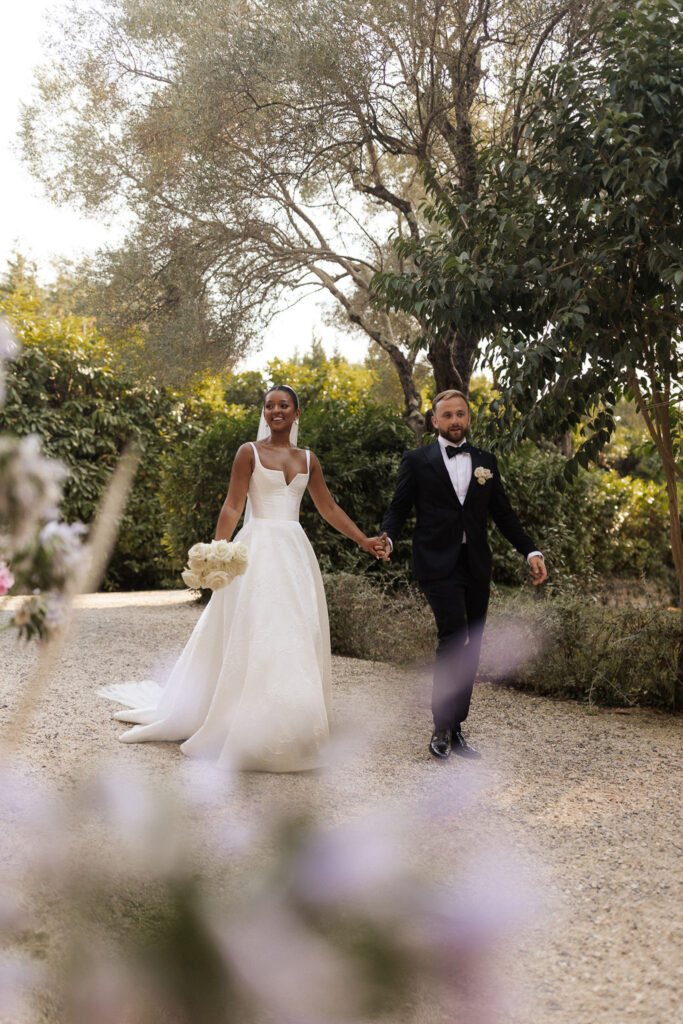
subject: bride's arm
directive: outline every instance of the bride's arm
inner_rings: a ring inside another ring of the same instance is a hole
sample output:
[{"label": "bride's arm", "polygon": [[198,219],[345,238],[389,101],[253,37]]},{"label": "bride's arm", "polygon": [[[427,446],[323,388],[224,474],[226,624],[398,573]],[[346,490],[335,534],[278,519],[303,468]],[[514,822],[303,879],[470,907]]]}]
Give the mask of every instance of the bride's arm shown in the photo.
[{"label": "bride's arm", "polygon": [[214,539],[218,540],[222,539],[230,540],[244,509],[249,483],[254,467],[254,456],[252,446],[246,443],[239,448],[234,460],[230,478],[228,492],[219,515]]},{"label": "bride's arm", "polygon": [[320,464],[316,456],[311,451],[310,462],[310,474],[308,488],[315,505],[321,516],[332,526],[341,533],[357,543],[366,551],[378,557],[382,545],[378,537],[368,538],[333,499],[325,482]]}]

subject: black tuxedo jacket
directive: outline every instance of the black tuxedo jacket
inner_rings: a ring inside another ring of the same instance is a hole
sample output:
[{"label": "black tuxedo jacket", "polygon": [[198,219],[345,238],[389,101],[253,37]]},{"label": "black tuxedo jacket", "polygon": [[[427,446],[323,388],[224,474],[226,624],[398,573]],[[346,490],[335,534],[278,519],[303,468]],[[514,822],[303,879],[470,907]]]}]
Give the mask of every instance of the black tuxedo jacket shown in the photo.
[{"label": "black tuxedo jacket", "polygon": [[[495,455],[475,447],[471,449],[472,477],[463,505],[459,501],[444,463],[441,447],[437,441],[430,445],[405,452],[400,466],[394,495],[381,526],[395,545],[406,520],[414,507],[418,516],[413,538],[412,557],[412,576],[419,582],[448,578],[454,571],[461,548],[463,530],[466,534],[469,566],[473,577],[484,580],[491,577],[491,554],[487,538],[487,526],[489,514],[507,540],[525,557],[537,547],[525,532],[506,495],[500,478]],[[475,474],[479,467],[489,470],[491,477],[480,484]]]}]

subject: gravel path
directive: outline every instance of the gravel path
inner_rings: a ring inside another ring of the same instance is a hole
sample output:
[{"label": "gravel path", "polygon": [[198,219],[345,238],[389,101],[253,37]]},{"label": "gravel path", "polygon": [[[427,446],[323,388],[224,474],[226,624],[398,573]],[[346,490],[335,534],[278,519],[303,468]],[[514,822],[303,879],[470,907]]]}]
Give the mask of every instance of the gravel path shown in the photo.
[{"label": "gravel path", "polygon": [[[314,775],[247,775],[233,794],[237,812],[287,799],[316,801],[329,821],[345,820],[387,805],[420,804],[435,782],[466,793],[479,784],[455,818],[423,816],[417,854],[437,873],[466,858],[476,862],[503,843],[524,877],[533,877],[542,909],[530,926],[501,952],[504,977],[513,991],[501,1024],[672,1024],[683,1019],[680,1008],[681,892],[681,719],[650,711],[615,712],[548,700],[481,684],[476,689],[467,734],[484,755],[477,766],[456,758],[443,765],[430,759],[426,750],[429,731],[429,674],[426,668],[411,671],[337,657],[334,661],[334,704],[338,722],[368,724],[366,747],[339,770],[333,786]],[[172,777],[184,759],[174,744],[122,745],[115,740],[122,727],[110,718],[112,707],[94,694],[101,683],[148,676],[164,651],[167,662],[181,648],[200,612],[182,592],[92,596],[82,598],[75,635],[25,737],[22,753],[36,775],[45,773],[65,785],[102,759]],[[7,716],[30,669],[32,653],[8,634],[0,634],[0,714]]]}]

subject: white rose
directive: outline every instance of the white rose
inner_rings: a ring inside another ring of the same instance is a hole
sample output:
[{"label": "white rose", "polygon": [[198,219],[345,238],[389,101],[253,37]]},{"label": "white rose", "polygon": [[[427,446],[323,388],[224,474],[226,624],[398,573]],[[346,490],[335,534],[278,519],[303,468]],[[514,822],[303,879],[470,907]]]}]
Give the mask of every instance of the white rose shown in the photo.
[{"label": "white rose", "polygon": [[183,580],[188,588],[193,589],[200,589],[202,585],[198,575],[190,570],[184,570],[181,574]]},{"label": "white rose", "polygon": [[491,471],[484,467],[477,467],[474,472],[474,475],[478,483],[482,485],[486,483],[487,480],[492,479],[493,475]]},{"label": "white rose", "polygon": [[233,544],[232,563],[236,568],[236,572],[240,573],[245,571],[248,563],[248,551],[245,545],[240,542]]},{"label": "white rose", "polygon": [[204,579],[204,586],[214,590],[220,589],[228,583],[230,578],[226,572],[219,571],[208,572]]},{"label": "white rose", "polygon": [[204,557],[206,549],[209,546],[201,542],[195,544],[189,549],[188,554],[188,560],[196,559],[200,559]]}]

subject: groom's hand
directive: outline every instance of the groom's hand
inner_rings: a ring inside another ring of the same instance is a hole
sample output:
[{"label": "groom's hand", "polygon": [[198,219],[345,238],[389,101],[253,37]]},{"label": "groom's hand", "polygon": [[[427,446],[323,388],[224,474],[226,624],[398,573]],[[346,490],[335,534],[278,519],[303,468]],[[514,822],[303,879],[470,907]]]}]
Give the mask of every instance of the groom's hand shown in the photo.
[{"label": "groom's hand", "polygon": [[384,561],[389,561],[392,548],[386,533],[382,533],[375,541],[374,550],[377,558]]},{"label": "groom's hand", "polygon": [[540,555],[534,555],[529,560],[529,565],[532,576],[533,585],[536,586],[544,582],[547,577],[547,572],[544,560]]}]

